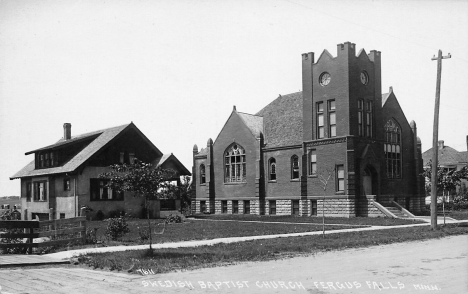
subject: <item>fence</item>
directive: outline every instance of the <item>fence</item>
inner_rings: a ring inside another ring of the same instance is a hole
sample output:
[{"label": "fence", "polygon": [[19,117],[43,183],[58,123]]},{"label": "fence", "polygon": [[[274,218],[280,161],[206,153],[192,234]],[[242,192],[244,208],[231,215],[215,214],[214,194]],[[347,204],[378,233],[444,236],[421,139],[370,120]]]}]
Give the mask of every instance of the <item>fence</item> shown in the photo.
[{"label": "fence", "polygon": [[[34,220],[30,221],[18,220],[0,221],[0,231],[3,227],[11,232],[0,232],[0,239],[5,239],[10,240],[10,243],[0,243],[0,249],[24,248],[30,254],[32,254],[32,248],[40,248],[52,246],[74,244],[79,243],[84,244],[86,240],[86,216],[66,219],[59,219],[42,221]],[[40,243],[33,243],[33,238],[41,238],[46,237],[51,240]],[[28,238],[27,243],[17,243],[11,242],[12,239],[17,241],[24,238]]]}]

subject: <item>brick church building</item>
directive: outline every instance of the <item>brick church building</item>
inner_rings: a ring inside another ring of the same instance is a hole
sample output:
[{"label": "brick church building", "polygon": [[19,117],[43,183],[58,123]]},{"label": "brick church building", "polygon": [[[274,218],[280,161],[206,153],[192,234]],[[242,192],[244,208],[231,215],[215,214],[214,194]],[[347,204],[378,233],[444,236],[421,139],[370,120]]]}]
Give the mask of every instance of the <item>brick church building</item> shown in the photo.
[{"label": "brick church building", "polygon": [[[196,213],[282,215],[301,215],[306,216],[321,215],[324,208],[325,215],[346,217],[363,216],[395,217],[420,211],[424,205],[424,179],[419,175],[422,171],[421,142],[417,135],[415,122],[408,123],[392,89],[386,94],[381,93],[381,52],[372,50],[368,55],[363,48],[356,54],[355,43],[337,44],[337,57],[333,56],[325,49],[317,60],[313,52],[302,54],[302,92],[281,95],[254,115],[237,111],[235,107],[215,141],[209,138],[206,147],[199,150],[196,144],[193,149],[193,187],[196,195],[192,205]],[[323,179],[329,177],[327,185],[323,185]]]}]

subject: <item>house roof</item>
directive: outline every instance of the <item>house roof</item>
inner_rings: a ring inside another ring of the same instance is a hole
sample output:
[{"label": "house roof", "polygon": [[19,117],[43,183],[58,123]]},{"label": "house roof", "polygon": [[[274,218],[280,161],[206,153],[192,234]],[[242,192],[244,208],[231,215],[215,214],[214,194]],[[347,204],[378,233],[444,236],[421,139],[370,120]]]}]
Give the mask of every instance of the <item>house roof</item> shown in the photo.
[{"label": "house roof", "polygon": [[302,144],[303,136],[302,113],[303,113],[302,92],[298,92],[280,96],[257,113],[255,115],[263,117],[263,127],[264,141],[267,148]]},{"label": "house roof", "polygon": [[250,130],[255,137],[259,137],[263,130],[263,117],[255,115],[244,113],[238,112],[238,114],[245,124]]},{"label": "house roof", "polygon": [[154,162],[154,166],[158,167],[163,165],[165,163],[171,161],[175,164],[178,168],[179,175],[191,175],[191,174],[181,162],[171,153],[172,154],[165,154]]},{"label": "house roof", "polygon": [[35,169],[34,160],[10,178],[11,179],[34,176],[73,172],[83,164],[95,154],[109,143],[125,130],[130,127],[132,127],[140,133],[144,139],[148,141],[151,146],[157,150],[158,154],[162,154],[136,127],[133,123],[123,125],[93,132],[75,136],[68,140],[60,139],[57,143],[25,153],[30,154],[42,150],[54,149],[55,148],[62,147],[76,143],[85,139],[93,139],[90,143],[79,152],[75,156],[62,166],[40,169]]},{"label": "house roof", "polygon": [[[438,150],[438,157],[439,165],[443,166],[446,165],[455,165],[464,162],[468,162],[468,152],[460,152],[451,147],[447,146],[443,146],[443,148],[439,149]],[[432,148],[430,148],[422,154],[423,164],[427,166],[428,162],[432,159]]]}]

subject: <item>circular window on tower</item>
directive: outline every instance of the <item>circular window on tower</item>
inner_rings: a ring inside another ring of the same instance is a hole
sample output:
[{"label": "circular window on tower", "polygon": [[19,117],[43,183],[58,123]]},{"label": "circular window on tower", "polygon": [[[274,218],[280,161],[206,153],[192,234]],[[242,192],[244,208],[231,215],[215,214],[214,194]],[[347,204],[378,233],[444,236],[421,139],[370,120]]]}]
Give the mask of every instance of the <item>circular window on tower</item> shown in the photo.
[{"label": "circular window on tower", "polygon": [[360,75],[360,80],[363,85],[367,85],[369,81],[369,77],[367,72],[366,71],[362,71]]},{"label": "circular window on tower", "polygon": [[330,83],[331,79],[331,75],[327,72],[325,72],[320,75],[319,80],[320,85],[325,86],[326,86]]}]

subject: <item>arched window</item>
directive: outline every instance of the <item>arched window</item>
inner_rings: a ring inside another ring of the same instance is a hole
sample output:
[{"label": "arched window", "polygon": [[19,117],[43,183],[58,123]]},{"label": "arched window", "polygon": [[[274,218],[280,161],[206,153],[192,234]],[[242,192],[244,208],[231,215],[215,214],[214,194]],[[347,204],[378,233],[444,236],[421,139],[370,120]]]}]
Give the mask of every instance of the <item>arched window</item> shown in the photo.
[{"label": "arched window", "polygon": [[269,161],[269,180],[272,181],[276,181],[276,162],[275,158],[270,158]]},{"label": "arched window", "polygon": [[206,182],[205,166],[206,165],[202,164],[200,166],[200,173],[199,171],[200,177],[200,184],[205,184]]},{"label": "arched window", "polygon": [[224,154],[225,158],[225,182],[229,183],[230,182],[246,182],[246,169],[245,150],[238,144],[234,143],[229,147],[226,150]]},{"label": "arched window", "polygon": [[291,158],[291,179],[299,179],[299,159],[297,155],[293,155]]},{"label": "arched window", "polygon": [[401,128],[395,120],[391,119],[384,125],[385,135],[385,139],[384,150],[386,162],[386,169],[388,178],[401,178],[402,155],[401,154]]}]

